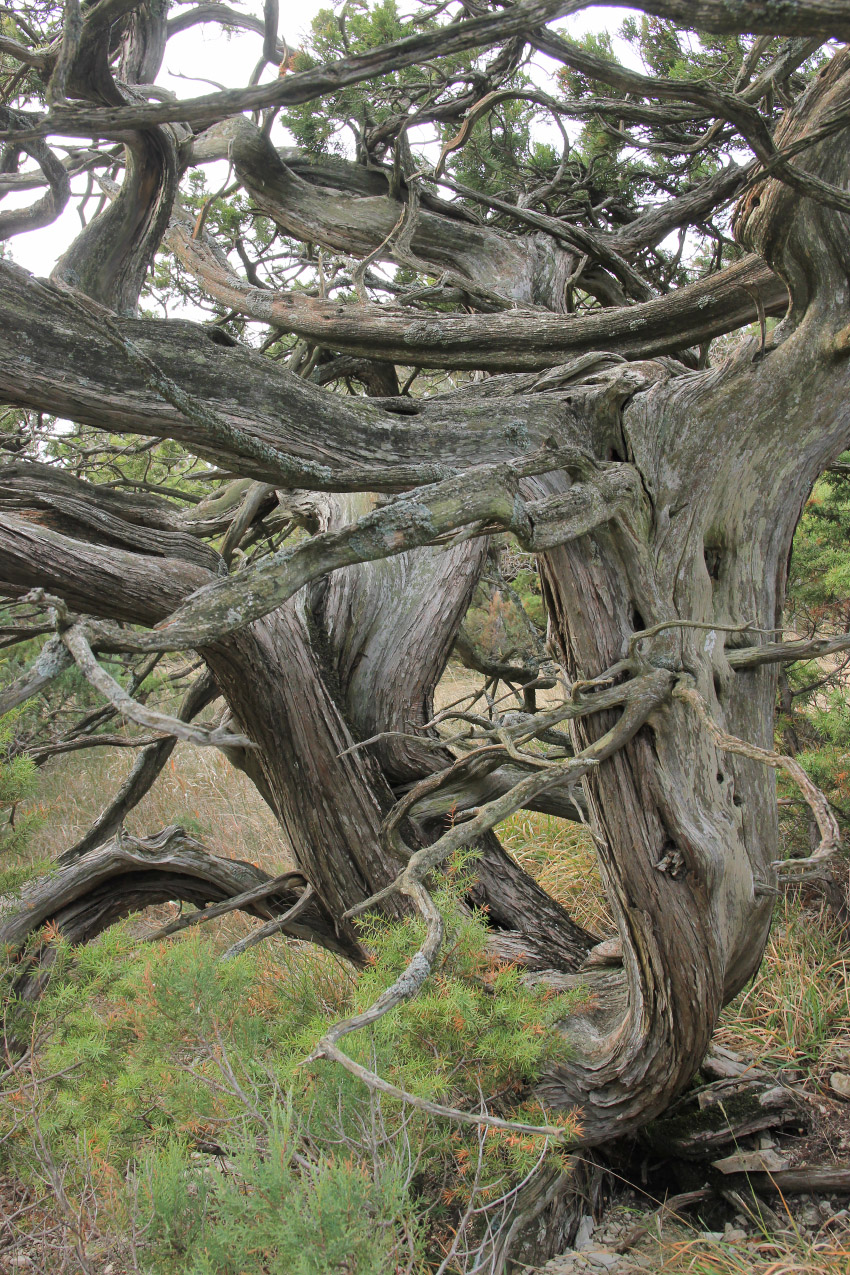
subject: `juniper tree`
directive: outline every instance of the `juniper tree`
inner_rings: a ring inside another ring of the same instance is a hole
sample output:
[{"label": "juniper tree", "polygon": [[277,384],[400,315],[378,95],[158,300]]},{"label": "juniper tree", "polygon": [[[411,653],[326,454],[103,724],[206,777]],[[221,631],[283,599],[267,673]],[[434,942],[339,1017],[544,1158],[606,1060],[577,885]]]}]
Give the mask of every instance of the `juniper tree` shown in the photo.
[{"label": "juniper tree", "polygon": [[[593,1009],[564,1023],[572,1058],[549,1069],[538,1094],[555,1111],[578,1108],[589,1145],[634,1129],[664,1110],[697,1070],[722,1008],[759,968],[779,879],[773,720],[779,666],[848,642],[786,643],[779,631],[791,537],[813,482],[850,443],[847,146],[850,18],[841,0],[644,0],[625,31],[647,72],[622,65],[604,37],[574,41],[552,24],[583,7],[581,0],[358,6],[322,14],[305,49],[282,39],[275,0],[263,12],[153,0],[47,1],[6,13],[0,45],[4,77],[2,193],[32,193],[0,218],[4,238],[48,225],[74,200],[84,226],[44,279],[0,261],[0,399],[18,414],[2,436],[0,590],[18,609],[20,638],[51,632],[33,665],[3,694],[4,710],[75,665],[114,712],[154,733],[127,782],[90,832],[0,932],[12,946],[49,918],[80,942],[132,907],[178,896],[202,904],[237,898],[285,930],[362,960],[355,916],[373,906],[395,916],[419,907],[429,924],[425,945],[379,1011],[426,979],[443,931],[427,885],[451,850],[472,842],[478,855],[472,903],[485,908],[494,953],[594,988]],[[113,835],[154,779],[178,737],[221,749],[250,776],[279,820],[299,870],[277,881],[212,859],[175,832],[137,843]],[[539,661],[493,674],[527,691],[517,713],[471,705],[434,726],[433,698],[494,537],[506,533],[538,558],[554,672]],[[621,943],[613,966],[586,959],[598,943],[509,858],[491,829],[521,806],[590,822]],[[249,86],[181,99],[155,84],[169,37],[204,22],[256,32],[259,64]],[[110,671],[109,660],[176,653],[203,665],[175,716],[151,708]],[[821,857],[836,847],[838,831],[826,801],[799,774],[818,823]],[[557,706],[540,708],[532,692],[538,674],[567,687]],[[176,295],[209,309],[209,322],[171,316]],[[751,323],[757,333],[712,357],[711,341]],[[216,696],[227,706],[215,727],[194,720]],[[218,159],[229,165],[223,187],[202,175]],[[318,1048],[346,1062],[334,1032]]]}]

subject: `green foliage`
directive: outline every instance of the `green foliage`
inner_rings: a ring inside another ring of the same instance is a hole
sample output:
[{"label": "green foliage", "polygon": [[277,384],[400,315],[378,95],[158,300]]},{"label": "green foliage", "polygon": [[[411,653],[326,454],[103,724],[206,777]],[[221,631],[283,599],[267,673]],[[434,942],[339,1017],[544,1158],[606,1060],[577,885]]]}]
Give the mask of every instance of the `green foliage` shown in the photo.
[{"label": "green foliage", "polygon": [[[393,112],[388,97],[408,85],[418,84],[436,73],[419,67],[412,67],[371,81],[367,92],[359,84],[344,88],[325,97],[322,112],[316,112],[314,102],[292,107],[280,117],[300,145],[313,154],[345,153],[341,133],[346,128],[361,143],[364,130],[387,119]],[[297,72],[350,55],[367,52],[382,45],[434,27],[436,21],[427,17],[401,18],[395,0],[383,0],[371,7],[363,0],[349,0],[339,16],[330,8],[320,10],[312,22],[309,44],[292,59],[292,69]]]},{"label": "green foliage", "polygon": [[[551,147],[544,149],[532,145],[532,132],[536,110],[526,102],[510,99],[500,103],[474,125],[464,146],[449,157],[448,168],[457,181],[483,192],[501,191],[516,185],[523,167],[534,159],[536,168],[540,169],[548,158],[548,167],[558,161]],[[520,90],[529,85],[528,77],[516,75],[506,82],[506,86]],[[451,124],[442,129],[441,140],[445,143],[457,134],[457,124]]]},{"label": "green foliage", "polygon": [[[202,933],[138,953],[121,925],[73,954],[56,935],[48,935],[58,972],[28,1022],[29,1032],[48,1036],[38,1061],[39,1129],[56,1163],[74,1165],[80,1140],[85,1138],[87,1171],[113,1184],[115,1217],[128,1209],[147,1236],[152,1270],[199,1275],[257,1275],[270,1270],[306,1275],[342,1270],[364,1274],[391,1269],[402,1249],[418,1263],[426,1256],[424,1217],[431,1215],[430,1243],[473,1193],[484,1207],[547,1153],[542,1139],[492,1131],[481,1139],[475,1130],[435,1121],[394,1100],[378,1099],[350,1075],[327,1062],[304,1066],[304,1059],[332,1022],[371,1003],[405,965],[423,937],[419,921],[399,923],[371,921],[364,933],[374,960],[360,975],[324,952],[280,942],[221,965],[214,940]],[[447,918],[447,939],[438,970],[420,995],[380,1020],[372,1031],[345,1038],[351,1056],[414,1094],[473,1109],[496,1093],[499,1114],[540,1123],[540,1108],[528,1098],[528,1087],[545,1066],[565,1056],[562,1038],[552,1027],[570,1013],[580,997],[525,987],[519,970],[488,959],[484,919],[458,907],[457,898],[470,884],[458,863],[438,900]],[[26,1179],[37,1174],[40,1162],[8,1103],[0,1123],[15,1170]],[[134,1191],[115,1188],[129,1174]],[[218,1161],[199,1148],[221,1147]]]},{"label": "green foliage", "polygon": [[247,1141],[229,1162],[226,1170],[204,1168],[186,1147],[172,1143],[146,1157],[143,1169],[145,1192],[152,1219],[151,1237],[154,1242],[154,1269],[166,1272],[178,1269],[194,1275],[251,1275],[271,1269],[293,1275],[317,1275],[344,1270],[356,1275],[392,1269],[399,1244],[398,1225],[410,1209],[402,1174],[389,1168],[373,1172],[367,1164],[345,1157],[318,1154],[305,1175],[293,1171],[293,1161],[298,1154],[299,1130],[288,1104],[274,1109],[262,1150]]},{"label": "green foliage", "polygon": [[[18,809],[19,804],[33,798],[37,789],[37,768],[29,758],[20,754],[14,755],[12,751],[14,722],[21,713],[17,711],[0,718],[0,857],[0,861],[13,852],[21,852],[29,837],[41,821],[38,811],[31,811],[21,814]],[[18,881],[16,877],[9,880],[9,889]]]},{"label": "green foliage", "polygon": [[[824,619],[837,623],[850,620],[850,559],[847,552],[850,523],[850,481],[844,476],[826,474],[816,485],[806,506],[795,536],[789,583],[789,595],[792,605],[799,610],[805,607],[811,620],[818,621]],[[850,463],[850,453],[844,453],[844,464]]]},{"label": "green foliage", "polygon": [[[840,635],[850,630],[850,560],[846,549],[850,539],[850,482],[845,475],[827,473],[816,485],[796,531],[789,573],[788,622],[801,635],[816,630],[824,636]],[[850,829],[850,675],[847,658],[830,657],[822,661],[810,661],[789,667],[784,711],[778,716],[777,729],[782,747],[795,753],[808,774],[827,796],[844,830]],[[790,805],[784,809],[783,825],[788,849],[796,854],[808,852],[814,829],[808,812],[795,788],[784,780],[780,786],[781,794]],[[844,454],[843,463],[850,461],[850,454]]]}]

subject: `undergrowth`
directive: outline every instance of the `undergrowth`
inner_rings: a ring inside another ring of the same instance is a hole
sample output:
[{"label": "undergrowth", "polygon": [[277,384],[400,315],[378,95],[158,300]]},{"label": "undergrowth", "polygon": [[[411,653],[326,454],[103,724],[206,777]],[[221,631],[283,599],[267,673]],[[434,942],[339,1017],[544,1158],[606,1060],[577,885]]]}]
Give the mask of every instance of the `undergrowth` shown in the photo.
[{"label": "undergrowth", "polygon": [[[463,1271],[461,1254],[486,1240],[488,1222],[507,1211],[517,1187],[539,1163],[563,1163],[564,1153],[544,1138],[437,1122],[400,1102],[377,1096],[333,1064],[303,1061],[332,1021],[368,1005],[405,964],[423,936],[418,921],[371,926],[366,937],[375,959],[361,974],[312,946],[278,942],[223,964],[217,960],[216,940],[202,933],[140,949],[125,922],[85,948],[70,950],[56,933],[49,935],[54,973],[40,1002],[11,1007],[6,1029],[40,1042],[31,1062],[8,1078],[0,1125],[6,1167],[31,1184],[59,1174],[72,1211],[86,1195],[96,1198],[102,1226],[132,1236],[145,1271],[191,1275],[316,1275],[343,1270],[352,1275],[437,1269],[461,1229],[461,1243],[444,1271]],[[352,1057],[417,1095],[473,1110],[486,1109],[520,1120],[539,1123],[542,1110],[530,1097],[530,1085],[546,1066],[564,1056],[564,1045],[552,1026],[570,1013],[579,997],[524,987],[518,969],[493,963],[486,955],[484,922],[456,905],[461,877],[439,899],[450,926],[439,969],[420,995],[364,1032],[345,1038]]]},{"label": "undergrowth", "polygon": [[777,1070],[794,1070],[815,1081],[825,1081],[830,1071],[850,1053],[850,990],[846,936],[825,905],[817,909],[792,895],[779,899],[762,966],[748,986],[723,1012],[716,1039]]}]

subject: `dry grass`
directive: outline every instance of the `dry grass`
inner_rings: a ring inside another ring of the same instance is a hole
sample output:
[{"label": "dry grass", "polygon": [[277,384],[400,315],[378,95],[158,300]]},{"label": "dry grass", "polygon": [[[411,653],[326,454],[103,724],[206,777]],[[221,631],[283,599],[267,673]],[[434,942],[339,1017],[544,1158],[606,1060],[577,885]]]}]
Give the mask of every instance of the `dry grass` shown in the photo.
[{"label": "dry grass", "polygon": [[791,1067],[822,1083],[839,1063],[845,1068],[850,1057],[850,993],[847,945],[828,910],[786,896],[780,903],[761,968],[752,983],[724,1012],[716,1038],[723,1044],[769,1063],[776,1068]]},{"label": "dry grass", "polygon": [[[284,871],[291,861],[281,828],[249,779],[236,769],[218,751],[179,744],[153,788],[126,820],[127,831],[135,835],[149,835],[172,823],[180,823],[218,855],[251,861],[271,872]],[[38,858],[54,857],[81,837],[113,796],[132,766],[135,755],[128,750],[95,750],[57,758],[42,769],[37,804],[45,820],[31,841],[31,852]]]},{"label": "dry grass", "polygon": [[754,1238],[748,1241],[727,1242],[695,1236],[657,1240],[651,1245],[650,1270],[676,1275],[805,1275],[847,1275],[850,1270],[850,1241],[846,1229],[833,1235],[825,1228],[815,1239],[804,1235],[790,1218],[788,1236],[780,1239]]},{"label": "dry grass", "polygon": [[591,834],[584,826],[570,823],[552,816],[520,810],[496,828],[500,840],[513,857],[548,893],[565,907],[576,922],[591,932],[601,936],[613,933],[615,927],[602,886],[597,867],[595,847]]}]

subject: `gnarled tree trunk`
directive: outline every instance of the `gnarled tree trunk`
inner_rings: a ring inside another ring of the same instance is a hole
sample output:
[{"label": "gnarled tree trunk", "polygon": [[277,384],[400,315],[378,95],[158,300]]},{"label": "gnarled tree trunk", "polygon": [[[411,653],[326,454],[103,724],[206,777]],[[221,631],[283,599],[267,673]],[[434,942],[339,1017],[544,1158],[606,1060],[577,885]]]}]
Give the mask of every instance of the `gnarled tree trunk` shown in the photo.
[{"label": "gnarled tree trunk", "polygon": [[[775,690],[770,653],[735,651],[779,623],[791,535],[812,481],[850,441],[846,113],[850,107],[850,53],[836,53],[773,139],[746,97],[659,80],[662,101],[683,93],[687,119],[734,121],[777,176],[762,176],[739,208],[737,235],[753,256],[706,282],[655,298],[634,262],[637,253],[735,191],[753,169],[726,172],[611,235],[496,200],[490,206],[524,227],[514,235],[417,191],[390,168],[360,169],[349,189],[342,162],[307,170],[238,110],[295,101],[433,55],[510,35],[572,7],[545,0],[444,29],[442,50],[432,33],[224,100],[143,104],[110,73],[110,49],[122,44],[125,81],[147,82],[161,54],[165,5],[105,2],[88,10],[79,40],[39,56],[41,69],[54,68],[52,117],[19,125],[25,137],[60,128],[122,138],[127,148],[124,187],[70,248],[48,286],[0,262],[0,394],[5,402],[110,431],[171,439],[249,483],[241,510],[207,533],[229,529],[219,550],[198,543],[204,525],[152,496],[127,498],[40,464],[9,465],[0,484],[0,590],[11,598],[46,589],[59,643],[100,685],[85,652],[198,650],[245,738],[231,756],[258,784],[316,898],[314,927],[328,946],[359,953],[348,910],[394,882],[405,855],[437,839],[451,809],[466,814],[526,780],[536,758],[519,758],[507,733],[466,770],[422,732],[493,530],[506,529],[541,557],[552,647],[572,688],[560,720],[571,722],[574,757],[527,803],[570,817],[587,804],[622,944],[622,967],[601,977],[578,969],[594,941],[509,860],[490,831],[483,836],[476,899],[489,907],[495,948],[596,987],[596,1007],[562,1025],[574,1055],[541,1081],[538,1094],[553,1108],[581,1107],[585,1142],[594,1144],[636,1128],[664,1109],[698,1068],[722,1006],[759,967],[769,924],[778,843],[772,770],[720,745],[685,694],[696,688],[719,727],[756,747],[770,747]],[[445,315],[363,304],[351,319],[337,303],[245,285],[174,202],[179,166],[219,156],[222,146],[259,209],[293,237],[365,259],[395,253],[399,264],[438,276],[473,314]],[[174,211],[169,240],[201,281],[253,319],[293,329],[353,357],[505,372],[429,398],[397,394],[394,369],[367,378],[383,397],[339,396],[198,324],[132,319],[143,278]],[[324,494],[330,515],[314,534],[233,568],[234,547],[267,505],[301,509],[305,490]],[[788,293],[792,309],[768,340],[748,342],[720,368],[700,371],[674,351],[782,306]],[[563,316],[575,280],[617,313]],[[580,55],[625,95],[644,91],[642,77]],[[409,809],[398,841],[387,837],[387,819],[420,780],[434,782]],[[740,5],[742,30],[756,30],[778,6]],[[812,1],[819,30],[832,33],[836,6]],[[224,890],[183,883],[187,897],[218,899]],[[147,879],[151,898],[173,887],[172,875]],[[545,47],[572,64],[576,50],[546,37]],[[104,904],[105,867],[97,915],[118,916],[125,903]],[[734,5],[700,4],[723,25]],[[396,892],[382,901],[392,915],[405,906]],[[799,32],[781,6],[776,29]],[[185,123],[215,127],[190,139]],[[135,875],[120,897],[138,897]]]}]

